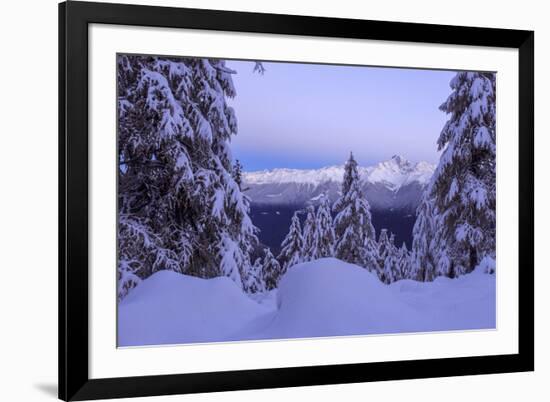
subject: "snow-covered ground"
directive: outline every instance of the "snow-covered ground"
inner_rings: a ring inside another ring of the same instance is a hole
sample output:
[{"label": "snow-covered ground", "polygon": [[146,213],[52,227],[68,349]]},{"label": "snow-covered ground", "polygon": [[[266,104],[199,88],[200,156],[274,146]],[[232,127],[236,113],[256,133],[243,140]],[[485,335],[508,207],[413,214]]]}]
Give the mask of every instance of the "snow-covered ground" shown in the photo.
[{"label": "snow-covered ground", "polygon": [[119,346],[186,343],[333,336],[495,328],[496,304],[495,275],[488,275],[478,270],[457,279],[440,278],[427,284],[404,279],[389,285],[382,284],[375,275],[360,267],[332,258],[327,258],[293,266],[281,280],[278,291],[272,291],[265,295],[246,296],[229,278],[223,277],[208,280],[191,277],[168,271],[157,272],[134,289],[119,305]]}]

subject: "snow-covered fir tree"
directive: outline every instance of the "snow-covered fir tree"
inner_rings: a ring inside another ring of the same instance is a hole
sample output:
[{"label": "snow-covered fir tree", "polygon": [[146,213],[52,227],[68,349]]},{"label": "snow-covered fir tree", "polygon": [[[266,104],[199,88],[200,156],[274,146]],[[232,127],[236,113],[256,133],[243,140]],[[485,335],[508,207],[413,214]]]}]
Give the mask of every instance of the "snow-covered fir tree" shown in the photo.
[{"label": "snow-covered fir tree", "polygon": [[257,240],[254,227],[249,218],[249,203],[232,175],[232,159],[229,146],[230,139],[237,131],[237,122],[232,108],[227,105],[226,98],[236,96],[231,77],[233,72],[226,67],[224,60],[120,55],[118,59],[119,148],[119,278],[132,273],[143,280],[157,270],[168,269],[205,278],[228,275],[241,287],[250,267],[249,250]]},{"label": "snow-covered fir tree", "polygon": [[251,294],[264,292],[266,290],[262,271],[263,265],[261,258],[257,258],[254,263],[250,269],[250,273],[243,282],[243,287],[246,292]]},{"label": "snow-covered fir tree", "polygon": [[243,166],[238,159],[234,162],[232,174],[233,172],[233,178],[239,187],[239,188],[242,192],[242,170]]},{"label": "snow-covered fir tree", "polygon": [[398,273],[399,279],[410,279],[411,265],[411,256],[404,241],[402,245],[399,249],[397,255],[397,261]]},{"label": "snow-covered fir tree", "polygon": [[378,245],[378,252],[379,264],[382,269],[383,267],[385,258],[386,258],[389,253],[389,249],[390,245],[389,240],[388,233],[386,228],[382,228],[380,231],[379,237],[377,245]]},{"label": "snow-covered fir tree", "polygon": [[437,216],[435,209],[435,203],[429,186],[425,191],[416,212],[416,218],[413,230],[412,252],[411,259],[411,270],[409,275],[410,279],[421,281],[431,281],[436,277],[437,252],[434,248],[436,242],[434,241],[438,227],[436,220]]},{"label": "snow-covered fir tree", "polygon": [[306,209],[306,218],[304,222],[303,231],[303,238],[302,257],[303,261],[308,261],[312,260],[311,250],[312,250],[316,228],[316,217],[315,210],[314,206],[310,205]]},{"label": "snow-covered fir tree", "polygon": [[397,253],[399,249],[396,245],[395,242],[395,234],[392,232],[390,232],[389,241],[391,249],[393,253],[397,254]]},{"label": "snow-covered fir tree", "polygon": [[381,274],[381,267],[379,263],[379,257],[378,253],[379,247],[377,242],[375,238],[366,237],[365,242],[363,248],[363,256],[365,263],[365,267],[371,272],[377,274],[380,278]]},{"label": "snow-covered fir tree", "polygon": [[280,265],[276,258],[273,255],[270,249],[266,247],[262,268],[262,278],[265,285],[265,290],[271,290],[277,287],[280,279],[283,273]]},{"label": "snow-covered fir tree", "polygon": [[438,138],[438,148],[442,154],[433,178],[432,193],[436,207],[439,212],[438,222],[440,228],[436,251],[445,255],[438,255],[436,270],[440,273],[452,277],[471,272],[485,256],[495,257],[496,169],[496,125],[495,105],[496,77],[494,73],[474,72],[458,72],[451,82],[452,93],[439,109],[451,115]]},{"label": "snow-covered fir tree", "polygon": [[334,204],[333,209],[336,214],[334,221],[334,228],[336,237],[335,250],[335,257],[347,262],[365,267],[370,270],[375,270],[379,269],[374,265],[374,259],[372,254],[374,250],[372,246],[375,239],[375,233],[371,218],[370,206],[361,189],[360,180],[357,164],[351,152],[350,156],[345,165],[344,176],[341,189],[341,195]]},{"label": "snow-covered fir tree", "polygon": [[390,246],[390,252],[384,263],[385,276],[388,278],[389,283],[402,279],[400,263],[400,249],[397,248],[395,244],[395,234],[392,232],[389,238]]},{"label": "snow-covered fir tree", "polygon": [[135,274],[135,269],[132,265],[132,261],[127,259],[123,259],[119,265],[118,271],[117,292],[118,300],[120,300],[126,296],[130,290],[137,286],[142,281],[140,277]]},{"label": "snow-covered fir tree", "polygon": [[394,241],[395,237],[393,233],[388,236],[387,229],[383,228],[380,232],[378,243],[378,263],[380,268],[379,275],[381,280],[386,283],[390,283],[399,279],[400,279],[398,264],[398,250],[395,246]]},{"label": "snow-covered fir tree", "polygon": [[417,216],[413,230],[413,238],[411,256],[411,264],[409,278],[420,281],[432,281],[438,276],[449,276],[451,261],[448,245],[442,235],[444,226],[442,223],[442,217],[435,203],[435,199],[430,186],[425,191],[420,204],[417,210]]},{"label": "snow-covered fir tree", "polygon": [[281,245],[282,249],[278,257],[279,262],[282,264],[282,269],[283,273],[287,271],[287,269],[303,261],[302,260],[303,241],[301,226],[297,212],[295,212],[291,220],[289,231]]},{"label": "snow-covered fir tree", "polygon": [[384,261],[383,272],[383,279],[385,283],[391,283],[402,278],[400,276],[398,256],[396,252],[392,248],[387,255]]},{"label": "snow-covered fir tree", "polygon": [[334,247],[335,237],[332,220],[330,203],[328,198],[325,194],[321,194],[319,201],[319,204],[315,218],[314,232],[312,245],[310,247],[308,255],[313,260],[321,258],[330,257],[334,255]]}]

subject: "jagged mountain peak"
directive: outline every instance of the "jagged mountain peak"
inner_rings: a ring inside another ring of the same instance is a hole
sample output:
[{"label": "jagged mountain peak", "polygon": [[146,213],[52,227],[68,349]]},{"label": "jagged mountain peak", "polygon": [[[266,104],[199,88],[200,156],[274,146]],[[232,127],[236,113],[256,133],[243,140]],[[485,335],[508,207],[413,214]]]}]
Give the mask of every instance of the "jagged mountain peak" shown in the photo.
[{"label": "jagged mountain peak", "polygon": [[[322,167],[318,169],[297,169],[283,168],[243,173],[243,181],[247,189],[246,193],[254,204],[282,204],[303,205],[309,203],[316,203],[320,194],[325,193],[332,202],[338,197],[344,173],[344,165]],[[427,162],[414,163],[401,156],[396,155],[388,160],[379,163],[373,166],[362,166],[358,167],[363,190],[372,207],[378,209],[405,208],[411,211],[415,211],[423,190],[433,174],[435,167]]]},{"label": "jagged mountain peak", "polygon": [[395,154],[397,155],[393,155],[390,160],[393,161],[394,161],[398,164],[410,164],[410,162],[405,158],[401,155]]},{"label": "jagged mountain peak", "polygon": [[[414,163],[399,155],[394,155],[391,159],[381,162],[374,166],[363,167],[359,167],[359,171],[362,181],[373,183],[381,183],[392,190],[396,190],[405,184],[416,181],[423,185],[428,182],[435,168],[434,166],[426,162],[422,162]],[[341,182],[344,174],[344,165],[337,165],[335,166],[329,166],[317,169],[302,169],[280,168],[244,173],[244,181],[250,184],[270,184],[292,183],[318,185],[328,182]]]}]

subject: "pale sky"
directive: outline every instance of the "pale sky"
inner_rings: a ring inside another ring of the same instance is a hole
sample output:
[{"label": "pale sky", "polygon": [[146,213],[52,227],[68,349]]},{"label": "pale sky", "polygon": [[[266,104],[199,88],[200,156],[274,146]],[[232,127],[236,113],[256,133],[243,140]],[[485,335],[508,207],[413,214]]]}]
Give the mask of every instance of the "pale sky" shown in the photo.
[{"label": "pale sky", "polygon": [[264,62],[265,75],[253,73],[254,62],[229,60],[226,65],[238,72],[233,77],[238,96],[229,103],[234,107],[238,122],[238,135],[232,139],[233,156],[241,161],[247,171],[284,167],[291,168],[316,168],[343,163],[352,150],[360,165],[368,166],[390,158],[393,154],[399,154],[414,162],[423,161],[436,163],[439,157],[435,141],[448,117],[438,109],[451,92],[449,82],[455,73],[448,71],[307,64]]}]

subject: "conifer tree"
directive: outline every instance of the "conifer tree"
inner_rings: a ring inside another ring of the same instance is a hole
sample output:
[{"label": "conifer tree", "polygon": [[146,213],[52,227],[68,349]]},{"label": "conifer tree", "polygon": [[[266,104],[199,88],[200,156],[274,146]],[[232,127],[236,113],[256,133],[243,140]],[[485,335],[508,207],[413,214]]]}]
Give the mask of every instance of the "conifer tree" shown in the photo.
[{"label": "conifer tree", "polygon": [[283,274],[279,262],[275,258],[269,248],[267,248],[263,251],[265,252],[262,270],[263,283],[265,284],[265,289],[269,291],[277,287],[280,279]]},{"label": "conifer tree", "polygon": [[205,278],[223,275],[233,278],[239,286],[250,267],[248,251],[257,240],[256,231],[249,218],[249,204],[232,175],[232,163],[229,145],[231,137],[237,133],[237,123],[233,109],[227,105],[226,100],[236,95],[231,76],[235,72],[225,67],[225,61],[212,59],[118,55],[118,84],[119,216],[118,234],[119,246],[119,277],[131,273],[142,279],[161,269],[169,269]]},{"label": "conifer tree", "polygon": [[390,232],[389,240],[390,246],[393,248],[391,249],[395,249],[396,245],[395,247],[395,234],[392,232]]},{"label": "conifer tree", "polygon": [[126,260],[122,260],[120,264],[118,269],[117,288],[117,297],[119,301],[123,299],[128,293],[132,289],[142,282],[141,278],[134,273],[134,269],[131,265],[131,261]]},{"label": "conifer tree", "polygon": [[321,194],[320,200],[315,219],[315,228],[313,238],[313,242],[311,246],[309,254],[312,260],[322,258],[334,256],[334,248],[335,236],[334,232],[330,205],[328,197],[324,194]]},{"label": "conifer tree", "polygon": [[485,257],[494,258],[495,248],[495,209],[496,205],[495,176],[495,99],[496,81],[494,73],[459,72],[451,82],[452,93],[440,109],[448,113],[450,117],[443,129],[438,140],[438,146],[442,153],[439,164],[418,208],[417,217],[413,231],[413,243],[411,261],[411,278],[428,282],[439,275],[452,277],[468,273]]},{"label": "conifer tree", "polygon": [[432,194],[440,217],[439,223],[441,227],[438,251],[445,253],[437,257],[437,272],[452,277],[471,272],[480,261],[486,256],[494,257],[495,252],[496,172],[496,123],[495,106],[496,77],[494,73],[476,72],[459,72],[450,83],[453,92],[439,108],[450,116],[438,139],[438,147],[442,154],[433,178]]},{"label": "conifer tree", "polygon": [[314,243],[314,239],[316,228],[316,216],[314,207],[310,204],[306,209],[306,218],[304,223],[303,232],[303,238],[302,257],[303,261],[312,261],[312,248]]},{"label": "conifer tree", "polygon": [[379,235],[378,244],[378,251],[379,265],[383,270],[384,264],[384,262],[387,256],[389,255],[390,251],[390,244],[389,239],[386,228],[382,228]]},{"label": "conifer tree", "polygon": [[371,272],[381,277],[382,273],[381,272],[381,267],[379,261],[379,247],[377,242],[375,238],[371,238],[367,237],[363,248],[363,254],[365,262],[365,267]]},{"label": "conifer tree", "polygon": [[303,241],[300,221],[296,211],[291,220],[290,228],[288,233],[281,245],[282,248],[280,253],[278,259],[282,265],[282,269],[283,273],[287,271],[287,269],[301,262],[302,260]]},{"label": "conifer tree", "polygon": [[238,159],[234,162],[233,169],[233,178],[236,183],[241,191],[242,191],[242,165]]},{"label": "conifer tree", "polygon": [[410,279],[411,263],[410,254],[404,241],[401,247],[398,252],[397,259],[398,273],[399,279]]},{"label": "conifer tree", "polygon": [[384,261],[383,279],[385,283],[391,283],[399,279],[400,279],[399,273],[398,258],[397,254],[395,253],[393,249],[390,249]]},{"label": "conifer tree", "polygon": [[334,227],[336,239],[335,250],[335,257],[347,262],[365,267],[370,270],[375,270],[378,268],[372,266],[373,255],[372,242],[375,238],[375,232],[371,220],[370,206],[361,189],[360,180],[357,164],[351,152],[350,157],[346,163],[340,198],[334,204],[333,209],[336,214],[334,221]]},{"label": "conifer tree", "polygon": [[382,229],[380,233],[378,244],[378,253],[379,261],[378,261],[380,269],[379,274],[381,280],[386,283],[390,283],[396,280],[400,279],[398,271],[398,251],[394,243],[395,236],[392,232],[388,237],[387,229]]},{"label": "conifer tree", "polygon": [[261,258],[257,258],[251,268],[249,275],[247,275],[243,285],[245,291],[251,294],[264,292],[266,290],[262,270],[263,264]]},{"label": "conifer tree", "polygon": [[424,193],[421,201],[417,209],[417,217],[413,229],[413,235],[411,263],[410,279],[421,281],[431,281],[436,277],[437,257],[438,253],[435,247],[437,243],[436,238],[439,225],[437,223],[437,212],[434,200],[431,194],[431,189],[429,186]]}]

